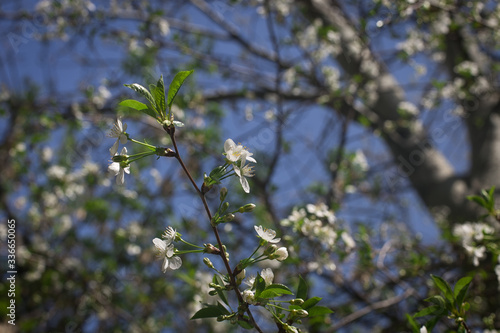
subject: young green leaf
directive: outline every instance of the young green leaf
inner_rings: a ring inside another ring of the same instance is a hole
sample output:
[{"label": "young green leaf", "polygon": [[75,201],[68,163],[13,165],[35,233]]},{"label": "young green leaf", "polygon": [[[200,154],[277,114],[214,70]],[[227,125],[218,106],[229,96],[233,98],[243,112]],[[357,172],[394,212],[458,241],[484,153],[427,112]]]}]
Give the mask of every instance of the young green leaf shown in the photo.
[{"label": "young green leaf", "polygon": [[433,315],[437,316],[445,313],[447,309],[438,305],[432,305],[420,311],[416,314],[414,316],[415,318],[422,317],[429,315]]},{"label": "young green leaf", "polygon": [[289,288],[284,285],[278,284],[272,284],[267,287],[260,293],[259,297],[262,298],[268,299],[281,296],[285,294],[289,295],[293,294],[289,289]]},{"label": "young green leaf", "polygon": [[456,299],[458,308],[460,308],[462,304],[463,303],[469,286],[472,280],[472,277],[464,277],[459,280],[455,285],[454,290],[454,295]]},{"label": "young green leaf", "polygon": [[166,116],[166,110],[165,93],[165,89],[164,84],[163,77],[161,74],[161,76],[157,83],[156,88],[156,92],[155,99],[159,109],[162,113],[165,118]]},{"label": "young green leaf", "polygon": [[446,306],[446,303],[443,297],[439,295],[436,295],[426,299],[424,300],[427,301],[439,306],[443,308],[447,307]]},{"label": "young green leaf", "polygon": [[240,320],[237,321],[237,322],[239,326],[245,329],[252,329],[253,327],[248,321]]},{"label": "young green leaf", "polygon": [[157,114],[149,107],[145,104],[135,100],[129,99],[128,99],[119,103],[120,106],[128,107],[142,112],[156,119],[157,119]]},{"label": "young green leaf", "polygon": [[[214,274],[214,276],[212,280],[213,283],[223,286],[224,284],[221,278],[216,274]],[[226,295],[226,292],[224,291],[220,291],[222,292],[218,292],[218,294],[221,299],[225,304],[229,305]]]},{"label": "young green leaf", "polygon": [[479,196],[467,196],[467,199],[475,202],[482,207],[486,208],[488,205],[485,199]]},{"label": "young green leaf", "polygon": [[131,84],[125,84],[123,85],[137,92],[146,98],[150,103],[154,111],[158,113],[156,103],[153,97],[149,91],[146,88],[139,84],[135,83]]},{"label": "young green leaf", "polygon": [[170,117],[170,112],[173,101],[186,78],[194,71],[192,70],[190,71],[182,71],[177,73],[171,83],[169,87],[168,94],[167,103],[169,111],[169,115]]},{"label": "young green leaf", "polygon": [[254,285],[256,290],[255,292],[255,296],[260,298],[260,294],[265,290],[266,286],[264,278],[258,273],[257,277],[255,279]]},{"label": "young green leaf", "polygon": [[299,282],[296,298],[307,299],[308,288],[307,283],[302,277],[303,276],[299,276]]},{"label": "young green leaf", "polygon": [[412,330],[413,333],[420,333],[420,329],[419,326],[415,320],[411,315],[407,314],[406,313],[406,317],[408,321],[408,323],[409,325]]},{"label": "young green leaf", "polygon": [[333,313],[334,312],[330,309],[324,306],[315,306],[307,310],[309,314],[308,317],[321,316]]},{"label": "young green leaf", "polygon": [[317,304],[322,298],[318,297],[312,297],[304,302],[301,306],[303,309],[307,310]]},{"label": "young green leaf", "polygon": [[455,298],[450,286],[448,284],[445,280],[438,276],[432,275],[431,273],[431,278],[432,278],[435,284],[444,294],[446,299],[453,305],[455,302]]},{"label": "young green leaf", "polygon": [[208,305],[205,307],[196,312],[191,319],[191,320],[195,319],[210,318],[217,317],[223,315],[227,315],[229,314],[228,310],[221,304],[219,303],[216,305]]}]

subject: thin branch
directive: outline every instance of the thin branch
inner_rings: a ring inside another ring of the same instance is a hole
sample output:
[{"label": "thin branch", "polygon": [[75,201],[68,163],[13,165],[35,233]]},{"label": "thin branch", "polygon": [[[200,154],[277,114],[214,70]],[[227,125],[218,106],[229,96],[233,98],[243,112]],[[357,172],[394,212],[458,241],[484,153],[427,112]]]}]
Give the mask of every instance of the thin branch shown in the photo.
[{"label": "thin branch", "polygon": [[[200,190],[183,161],[181,157],[176,143],[175,134],[175,128],[174,128],[167,131],[170,136],[175,150],[176,158],[180,164],[182,168],[194,187],[201,199],[210,222],[211,223],[212,219],[212,215],[208,206],[204,193]],[[230,280],[232,286],[238,299],[238,304],[246,304],[244,301],[242,296],[237,285],[235,277],[231,268],[230,267],[219,233],[216,227],[211,224],[212,229],[216,238],[220,252],[220,256],[228,273]],[[258,332],[263,333],[263,332],[257,324],[247,304],[246,309],[246,311],[249,316],[251,323]]]}]

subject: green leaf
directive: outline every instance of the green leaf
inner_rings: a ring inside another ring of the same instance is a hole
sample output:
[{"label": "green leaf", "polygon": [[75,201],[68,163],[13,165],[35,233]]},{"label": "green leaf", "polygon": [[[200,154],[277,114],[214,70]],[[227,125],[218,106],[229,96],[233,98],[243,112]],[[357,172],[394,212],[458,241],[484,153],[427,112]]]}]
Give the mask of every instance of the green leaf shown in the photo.
[{"label": "green leaf", "polygon": [[463,277],[455,284],[454,291],[454,295],[456,299],[457,307],[460,308],[464,300],[469,286],[473,278],[471,277]]},{"label": "green leaf", "polygon": [[445,280],[438,276],[432,275],[431,273],[431,278],[432,278],[435,284],[444,294],[446,299],[453,305],[455,302],[455,298],[450,286],[448,284]]},{"label": "green leaf", "polygon": [[299,276],[299,281],[298,290],[296,296],[298,298],[305,300],[307,299],[308,288],[307,283],[303,278],[302,276]]},{"label": "green leaf", "polygon": [[[214,274],[214,276],[212,282],[219,285],[224,286],[224,282],[222,280],[217,274]],[[229,305],[226,295],[226,292],[224,291],[220,291],[222,292],[218,292],[218,294],[221,299],[225,304]]]},{"label": "green leaf", "polygon": [[262,298],[268,299],[281,296],[285,294],[289,295],[293,294],[289,289],[289,288],[284,285],[278,284],[272,284],[265,288],[265,290],[260,293],[259,297]]},{"label": "green leaf", "polygon": [[425,299],[425,300],[439,306],[443,308],[446,308],[446,303],[443,297],[439,295],[438,295]]},{"label": "green leaf", "polygon": [[446,309],[438,305],[432,305],[420,311],[416,314],[414,316],[415,318],[422,317],[429,315],[440,315],[446,311]]},{"label": "green leaf", "polygon": [[309,314],[308,317],[321,316],[322,316],[333,313],[334,312],[330,309],[324,306],[315,306],[307,310]]},{"label": "green leaf", "polygon": [[494,195],[495,188],[493,185],[489,191],[487,195],[488,201],[488,206],[487,208],[490,212],[494,210],[494,202],[495,202],[494,198],[493,194]]},{"label": "green leaf", "polygon": [[483,198],[479,196],[467,196],[467,199],[471,201],[473,201],[480,205],[482,207],[486,208],[488,206],[486,200]]},{"label": "green leaf", "polygon": [[222,305],[219,303],[216,305],[208,305],[204,308],[201,309],[195,313],[191,319],[191,320],[196,319],[219,317],[220,316],[229,314],[228,310]]},{"label": "green leaf", "polygon": [[157,119],[157,113],[145,104],[135,100],[129,99],[128,99],[119,103],[120,106],[128,107],[142,112],[156,119]]},{"label": "green leaf", "polygon": [[258,274],[255,280],[254,285],[256,289],[255,294],[256,297],[260,297],[260,294],[265,290],[266,286],[264,278],[258,273]]},{"label": "green leaf", "polygon": [[182,71],[177,73],[171,83],[169,87],[167,102],[168,107],[169,111],[169,115],[170,115],[170,111],[173,101],[186,78],[194,71],[192,70],[190,71]]},{"label": "green leaf", "polygon": [[413,332],[414,333],[420,333],[420,328],[419,326],[412,316],[408,314],[406,314],[406,317],[408,321],[408,323]]},{"label": "green leaf", "polygon": [[253,327],[249,322],[242,320],[238,320],[237,322],[239,326],[245,329],[253,329]]},{"label": "green leaf", "polygon": [[164,117],[166,117],[166,112],[165,93],[165,88],[162,74],[161,76],[157,83],[157,86],[155,98],[157,104]]},{"label": "green leaf", "polygon": [[139,84],[135,83],[131,84],[125,84],[123,85],[137,92],[146,98],[150,103],[154,111],[158,113],[156,103],[153,97],[149,91],[146,88]]},{"label": "green leaf", "polygon": [[312,297],[304,302],[301,306],[303,309],[307,310],[316,305],[322,298],[318,297]]}]

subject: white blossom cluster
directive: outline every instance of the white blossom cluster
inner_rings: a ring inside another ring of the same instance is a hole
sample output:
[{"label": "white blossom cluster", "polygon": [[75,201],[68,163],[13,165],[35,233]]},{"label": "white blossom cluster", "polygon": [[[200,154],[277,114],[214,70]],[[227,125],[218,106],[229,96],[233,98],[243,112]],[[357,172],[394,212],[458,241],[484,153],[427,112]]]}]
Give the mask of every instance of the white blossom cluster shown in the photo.
[{"label": "white blossom cluster", "polygon": [[486,252],[486,248],[483,243],[484,237],[486,235],[491,235],[494,233],[494,229],[490,226],[484,223],[472,223],[468,222],[463,224],[456,225],[453,229],[453,235],[461,240],[461,244],[465,249],[467,254],[472,257],[473,262],[474,266],[479,266],[479,260],[485,258]]},{"label": "white blossom cluster", "polygon": [[[323,203],[317,204],[307,204],[304,209],[295,207],[289,217],[281,221],[281,225],[285,227],[290,227],[295,232],[305,237],[314,244],[319,244],[322,248],[325,254],[341,251],[347,253],[351,252],[356,246],[354,240],[350,234],[339,226],[335,214]],[[317,271],[321,272],[324,269],[331,270],[335,270],[336,266],[328,256],[324,258],[318,255],[316,259],[308,262],[308,268],[312,271]]]}]

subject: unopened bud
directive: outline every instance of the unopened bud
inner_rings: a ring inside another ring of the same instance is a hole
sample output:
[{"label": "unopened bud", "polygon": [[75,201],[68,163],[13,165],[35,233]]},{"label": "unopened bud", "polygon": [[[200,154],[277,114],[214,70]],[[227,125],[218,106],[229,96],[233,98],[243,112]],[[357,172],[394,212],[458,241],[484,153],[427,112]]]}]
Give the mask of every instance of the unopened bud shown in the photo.
[{"label": "unopened bud", "polygon": [[303,309],[298,309],[300,310],[294,310],[294,314],[299,317],[306,317],[308,316],[308,312],[307,311]]},{"label": "unopened bud", "polygon": [[277,245],[273,244],[271,245],[264,251],[264,255],[268,256],[272,255],[276,252],[278,248]]},{"label": "unopened bud", "polygon": [[220,189],[220,201],[222,202],[224,201],[226,197],[228,192],[227,188],[224,187]]},{"label": "unopened bud", "polygon": [[290,302],[291,305],[299,305],[299,306],[303,304],[304,302],[305,301],[301,298],[295,298],[297,299],[292,299]]},{"label": "unopened bud", "polygon": [[114,162],[118,162],[119,163],[127,161],[129,156],[127,155],[116,155],[112,157],[112,161]]},{"label": "unopened bud", "polygon": [[226,214],[223,218],[224,223],[225,222],[229,222],[233,220],[234,220],[235,217],[234,214],[228,213],[230,214]]},{"label": "unopened bud", "polygon": [[207,253],[219,255],[220,254],[220,250],[213,245],[209,243],[208,244],[204,244],[204,252]]},{"label": "unopened bud", "polygon": [[209,258],[205,257],[204,259],[203,257],[203,261],[206,266],[212,269],[214,269],[214,265],[213,264]]},{"label": "unopened bud", "polygon": [[269,256],[269,259],[275,259],[279,261],[284,261],[288,256],[288,252],[286,247],[280,247],[273,254]]},{"label": "unopened bud", "polygon": [[255,204],[251,203],[245,205],[241,207],[240,207],[238,211],[241,213],[250,212],[254,210],[256,206]]},{"label": "unopened bud", "polygon": [[238,273],[237,273],[236,277],[236,281],[237,285],[241,284],[241,283],[245,277],[246,276],[246,272],[244,268],[243,270]]},{"label": "unopened bud", "polygon": [[229,203],[228,202],[224,202],[223,206],[222,204],[221,212],[223,212],[227,210],[229,206]]}]

